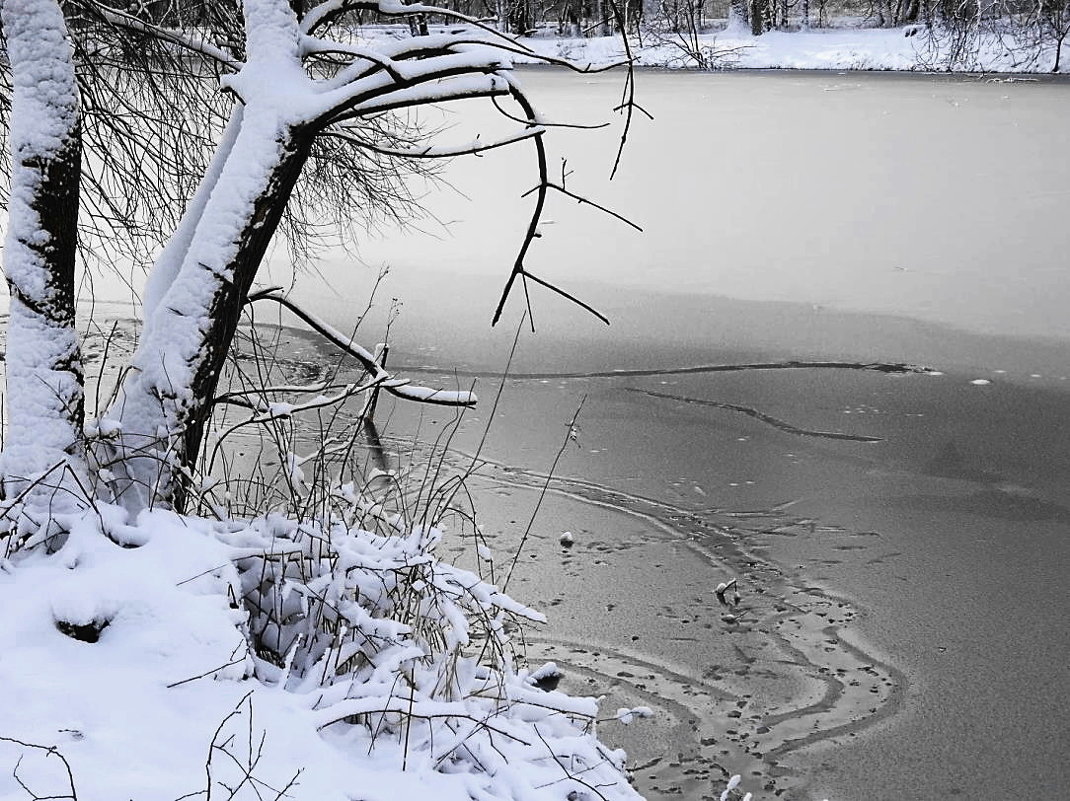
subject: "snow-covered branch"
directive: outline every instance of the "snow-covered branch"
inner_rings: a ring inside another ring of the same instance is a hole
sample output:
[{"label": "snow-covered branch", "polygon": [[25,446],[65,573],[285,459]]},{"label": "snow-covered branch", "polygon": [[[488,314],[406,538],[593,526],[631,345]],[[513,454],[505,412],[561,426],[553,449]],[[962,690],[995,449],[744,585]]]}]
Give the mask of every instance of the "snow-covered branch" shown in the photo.
[{"label": "snow-covered branch", "polygon": [[190,52],[213,60],[225,68],[232,70],[240,69],[241,63],[218,47],[203,39],[195,38],[185,31],[150,23],[120,9],[114,8],[98,2],[84,3],[87,10],[98,15],[102,20],[111,25],[160,39],[180,47]]}]

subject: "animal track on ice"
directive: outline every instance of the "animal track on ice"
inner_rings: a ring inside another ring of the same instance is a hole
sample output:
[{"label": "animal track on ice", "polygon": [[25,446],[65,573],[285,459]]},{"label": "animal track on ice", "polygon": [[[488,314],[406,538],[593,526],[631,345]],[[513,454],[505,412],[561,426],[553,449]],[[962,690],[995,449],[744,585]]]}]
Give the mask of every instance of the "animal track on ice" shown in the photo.
[{"label": "animal track on ice", "polygon": [[[717,611],[712,589],[719,576],[742,576],[750,590],[730,623],[712,636],[734,637],[738,659],[734,666],[680,665],[638,648],[572,642],[551,636],[535,637],[541,656],[564,665],[589,682],[573,691],[602,692],[609,686],[630,695],[633,701],[655,706],[674,720],[673,729],[691,745],[674,760],[662,759],[640,772],[648,792],[676,780],[677,785],[708,776],[711,765],[727,765],[737,772],[761,777],[763,791],[780,795],[798,782],[778,760],[795,750],[839,737],[849,737],[897,711],[906,685],[904,675],[857,644],[849,626],[858,613],[848,602],[748,550],[748,539],[770,533],[770,527],[750,531],[731,524],[738,516],[715,509],[695,511],[579,478],[555,477],[549,483],[547,492],[643,521],[652,537],[682,544],[710,568],[710,613]],[[493,486],[536,492],[547,482],[544,474],[482,459],[478,479]],[[779,520],[781,529],[797,525],[813,528],[813,520],[794,520],[776,511],[749,515]]]}]

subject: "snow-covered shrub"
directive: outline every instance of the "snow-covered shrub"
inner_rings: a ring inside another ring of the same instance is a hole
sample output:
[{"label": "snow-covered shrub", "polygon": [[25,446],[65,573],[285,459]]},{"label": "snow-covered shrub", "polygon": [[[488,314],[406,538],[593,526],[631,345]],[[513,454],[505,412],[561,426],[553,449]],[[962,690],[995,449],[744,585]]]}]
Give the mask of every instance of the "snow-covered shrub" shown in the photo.
[{"label": "snow-covered shrub", "polygon": [[[449,536],[479,538],[471,508],[458,509],[466,475],[448,475],[441,449],[421,453],[407,468],[391,469],[371,417],[367,394],[332,403],[329,414],[297,411],[264,419],[254,450],[277,468],[254,483],[227,474],[205,494],[219,497],[224,488],[231,508],[279,508],[247,523],[217,524],[220,539],[234,549],[253,675],[263,683],[304,699],[324,735],[369,750],[396,754],[403,768],[461,776],[472,799],[564,799],[637,798],[624,776],[624,754],[604,748],[595,737],[596,701],[539,689],[514,645],[524,625],[545,620],[542,615],[505,595],[482,576],[440,560],[435,552],[445,535],[440,523],[453,514],[466,525]],[[249,344],[263,364],[253,373],[284,389],[280,392],[248,387],[258,409],[297,409],[286,394],[295,384],[275,350],[253,336]],[[347,383],[346,372],[336,368],[314,378],[332,385]],[[488,554],[477,543],[483,565]]]},{"label": "snow-covered shrub", "polygon": [[[607,749],[595,738],[596,701],[542,690],[516,660],[511,639],[519,623],[543,618],[478,577],[435,557],[440,530],[396,527],[391,534],[373,533],[337,522],[327,527],[270,516],[250,521],[213,521],[161,511],[143,513],[137,525],[127,525],[124,509],[99,503],[80,518],[64,520],[70,535],[53,554],[42,548],[20,548],[0,571],[0,605],[13,619],[0,633],[0,682],[20,703],[7,707],[0,735],[18,741],[0,748],[0,762],[22,759],[17,742],[56,748],[68,760],[80,800],[124,798],[176,798],[186,793],[229,790],[235,798],[405,798],[405,776],[444,798],[530,801],[639,798],[624,776],[624,754]],[[32,787],[53,785],[61,764],[46,761],[19,777]],[[7,767],[0,764],[0,797],[21,798]],[[363,794],[368,776],[393,793]]]},{"label": "snow-covered shrub", "polygon": [[238,560],[256,675],[267,684],[279,684],[311,701],[319,728],[358,729],[371,748],[388,739],[401,749],[404,763],[470,776],[473,797],[590,799],[601,797],[633,797],[622,775],[624,755],[604,749],[593,736],[597,703],[535,688],[526,671],[517,669],[510,634],[522,621],[541,621],[543,616],[506,596],[474,574],[437,559],[433,552],[443,533],[417,527],[383,536],[338,523],[327,529],[277,518],[259,520],[223,539],[240,550],[258,553]]},{"label": "snow-covered shrub", "polygon": [[[425,453],[400,470],[368,457],[355,441],[376,433],[367,419],[366,392],[308,412],[288,402],[285,381],[282,390],[250,390],[254,408],[275,411],[256,426],[263,438],[244,438],[258,465],[271,461],[277,469],[250,482],[232,462],[216,476],[196,477],[202,517],[149,509],[132,525],[127,510],[102,502],[61,520],[62,539],[8,525],[25,517],[15,498],[5,503],[1,536],[0,606],[19,620],[0,635],[0,681],[22,700],[0,730],[19,741],[0,749],[0,774],[25,757],[20,776],[35,793],[62,781],[64,765],[40,756],[53,747],[69,761],[80,801],[121,797],[177,798],[188,792],[236,792],[234,798],[348,798],[369,770],[380,786],[398,791],[399,774],[412,774],[447,798],[530,801],[639,798],[626,779],[623,753],[607,749],[596,738],[597,702],[541,689],[523,663],[522,626],[543,620],[542,615],[502,593],[485,577],[437,558],[444,537],[478,537],[471,508],[459,508],[465,475],[449,475],[440,451]],[[445,533],[441,523],[453,514],[467,525]],[[476,539],[480,570],[489,564],[486,543]],[[258,507],[279,510],[250,518],[233,513]],[[324,765],[346,765],[335,780],[323,776]],[[155,766],[151,781],[133,766],[144,760]],[[72,665],[84,667],[75,683],[66,680]],[[333,373],[312,378],[333,383],[345,378]],[[172,744],[165,760],[158,753],[161,741]],[[11,798],[29,797],[12,785]],[[188,777],[205,775],[201,789]]]}]

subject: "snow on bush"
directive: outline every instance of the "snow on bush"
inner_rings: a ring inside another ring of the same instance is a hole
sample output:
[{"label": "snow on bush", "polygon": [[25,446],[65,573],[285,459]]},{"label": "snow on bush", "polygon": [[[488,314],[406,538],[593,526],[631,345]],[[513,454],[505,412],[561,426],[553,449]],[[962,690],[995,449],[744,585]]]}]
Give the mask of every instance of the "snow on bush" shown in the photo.
[{"label": "snow on bush", "polygon": [[339,523],[323,526],[274,516],[243,522],[218,522],[161,511],[144,512],[132,527],[118,507],[102,505],[64,522],[70,533],[56,548],[10,549],[0,571],[0,603],[6,623],[0,630],[0,682],[6,698],[0,740],[0,798],[75,797],[80,800],[211,798],[384,799],[428,798],[494,801],[637,799],[624,774],[624,754],[601,746],[595,736],[596,701],[543,690],[515,663],[510,634],[521,621],[542,618],[473,574],[441,561],[433,554],[442,532],[397,526],[386,536]]}]

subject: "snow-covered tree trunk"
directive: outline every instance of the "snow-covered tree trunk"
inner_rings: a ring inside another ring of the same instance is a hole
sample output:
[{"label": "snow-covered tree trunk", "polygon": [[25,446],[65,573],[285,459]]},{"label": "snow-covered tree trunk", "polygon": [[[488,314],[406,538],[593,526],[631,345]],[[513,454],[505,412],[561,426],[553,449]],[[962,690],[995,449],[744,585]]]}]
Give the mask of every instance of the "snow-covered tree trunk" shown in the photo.
[{"label": "snow-covered tree trunk", "polygon": [[300,58],[298,21],[288,3],[281,0],[246,0],[248,62],[228,85],[242,103],[220,147],[219,156],[175,237],[152,272],[144,333],[112,414],[122,424],[108,465],[116,477],[112,488],[118,501],[133,513],[156,504],[181,504],[179,473],[195,459],[218,377],[238,322],[240,310],[300,172],[308,158],[312,138],[295,100],[308,95],[309,83]]},{"label": "snow-covered tree trunk", "polygon": [[72,53],[62,12],[56,0],[4,0],[0,10],[13,84],[10,137],[11,185],[3,266],[11,299],[7,341],[7,430],[2,459],[4,497],[9,500],[21,497],[25,520],[40,525],[57,513],[78,507],[84,499],[85,466],[82,433],[84,406],[82,361],[75,323],[74,277],[81,149],[78,96]]},{"label": "snow-covered tree trunk", "polygon": [[[341,2],[318,4],[300,21],[289,0],[244,0],[245,60],[236,73],[224,77],[224,88],[238,100],[234,114],[213,161],[174,236],[159,257],[147,285],[145,327],[131,366],[108,417],[119,422],[113,438],[99,447],[97,460],[112,473],[109,484],[115,499],[132,513],[157,505],[180,507],[212,408],[216,384],[252,282],[317,136],[333,125],[333,134],[361,143],[346,124],[362,116],[449,100],[508,95],[517,91],[504,72],[507,61],[495,48],[449,35],[429,36],[397,43],[376,54],[360,46],[319,39],[307,32],[349,7]],[[351,63],[326,77],[307,67],[304,58],[323,53],[348,55]],[[405,7],[384,0],[384,13],[395,14]],[[519,138],[542,134],[532,122]]]}]

